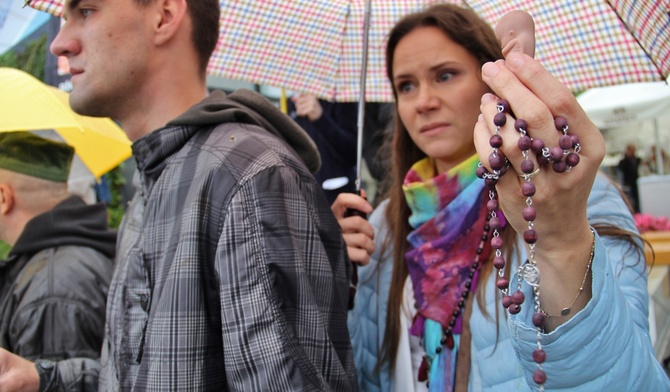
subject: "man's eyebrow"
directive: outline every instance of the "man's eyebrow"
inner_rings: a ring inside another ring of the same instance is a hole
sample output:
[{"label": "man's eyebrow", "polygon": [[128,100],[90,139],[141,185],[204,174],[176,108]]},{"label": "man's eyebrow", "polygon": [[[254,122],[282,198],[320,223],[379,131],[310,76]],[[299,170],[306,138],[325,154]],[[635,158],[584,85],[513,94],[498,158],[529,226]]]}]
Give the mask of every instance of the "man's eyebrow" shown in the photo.
[{"label": "man's eyebrow", "polygon": [[67,8],[71,11],[77,8],[81,0],[71,0],[68,4]]}]

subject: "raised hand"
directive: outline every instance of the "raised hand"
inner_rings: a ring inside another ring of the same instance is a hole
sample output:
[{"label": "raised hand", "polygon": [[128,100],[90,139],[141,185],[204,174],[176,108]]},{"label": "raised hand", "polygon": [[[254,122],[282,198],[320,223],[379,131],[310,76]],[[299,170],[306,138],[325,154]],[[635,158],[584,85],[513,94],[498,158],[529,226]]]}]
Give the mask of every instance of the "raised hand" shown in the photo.
[{"label": "raised hand", "polygon": [[306,117],[310,120],[308,121],[314,122],[318,120],[323,114],[323,109],[317,98],[312,95],[300,94],[294,96],[291,98],[295,105],[296,109],[296,115]]}]

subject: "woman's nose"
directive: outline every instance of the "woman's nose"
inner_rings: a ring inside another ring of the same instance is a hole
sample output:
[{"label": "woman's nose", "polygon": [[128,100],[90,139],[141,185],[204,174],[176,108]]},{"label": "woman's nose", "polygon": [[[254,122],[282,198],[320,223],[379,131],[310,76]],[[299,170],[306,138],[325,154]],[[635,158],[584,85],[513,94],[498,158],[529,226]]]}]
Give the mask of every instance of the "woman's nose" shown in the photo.
[{"label": "woman's nose", "polygon": [[416,110],[419,112],[423,112],[435,109],[439,104],[439,100],[434,90],[429,86],[424,85],[420,87],[419,92],[416,103]]}]

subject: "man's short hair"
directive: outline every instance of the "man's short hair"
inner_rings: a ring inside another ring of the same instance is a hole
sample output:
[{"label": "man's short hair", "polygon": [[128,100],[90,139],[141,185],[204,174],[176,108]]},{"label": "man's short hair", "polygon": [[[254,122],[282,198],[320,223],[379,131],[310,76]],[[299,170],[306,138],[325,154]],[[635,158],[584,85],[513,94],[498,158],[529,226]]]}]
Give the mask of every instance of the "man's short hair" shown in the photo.
[{"label": "man's short hair", "polygon": [[68,179],[71,163],[75,152],[73,148],[63,143],[43,138],[29,132],[19,131],[21,132],[12,132],[0,133],[0,168],[25,175],[49,181],[66,183]]}]

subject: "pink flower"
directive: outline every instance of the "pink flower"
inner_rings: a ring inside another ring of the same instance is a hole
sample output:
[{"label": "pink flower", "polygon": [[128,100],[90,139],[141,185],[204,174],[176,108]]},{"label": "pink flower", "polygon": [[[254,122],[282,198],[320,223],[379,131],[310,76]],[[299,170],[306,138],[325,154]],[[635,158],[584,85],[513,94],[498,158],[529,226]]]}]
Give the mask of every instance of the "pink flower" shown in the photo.
[{"label": "pink flower", "polygon": [[637,213],[633,215],[636,226],[641,233],[653,231],[666,231],[670,230],[670,220],[666,217],[657,217],[650,214],[643,214]]}]

